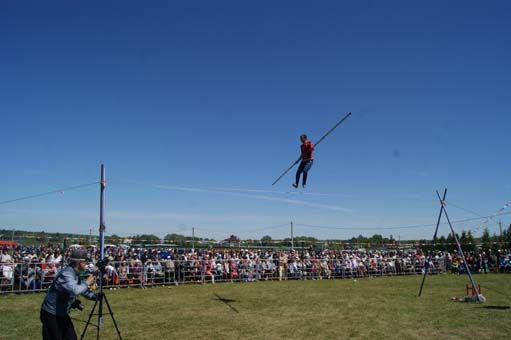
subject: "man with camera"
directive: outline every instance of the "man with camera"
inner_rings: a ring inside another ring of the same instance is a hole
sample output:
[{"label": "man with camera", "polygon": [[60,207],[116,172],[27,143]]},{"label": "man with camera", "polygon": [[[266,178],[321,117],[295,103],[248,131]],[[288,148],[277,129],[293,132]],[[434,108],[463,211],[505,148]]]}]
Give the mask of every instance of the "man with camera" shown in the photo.
[{"label": "man with camera", "polygon": [[89,259],[86,249],[79,248],[72,251],[69,260],[69,266],[65,267],[58,273],[49,289],[41,307],[40,318],[43,326],[42,329],[43,340],[73,340],[77,339],[73,324],[68,314],[71,308],[84,309],[77,297],[78,295],[82,295],[90,300],[97,300],[97,295],[91,291],[90,287],[94,285],[96,279],[92,276],[88,276],[86,280],[82,282],[78,274],[84,270]]}]

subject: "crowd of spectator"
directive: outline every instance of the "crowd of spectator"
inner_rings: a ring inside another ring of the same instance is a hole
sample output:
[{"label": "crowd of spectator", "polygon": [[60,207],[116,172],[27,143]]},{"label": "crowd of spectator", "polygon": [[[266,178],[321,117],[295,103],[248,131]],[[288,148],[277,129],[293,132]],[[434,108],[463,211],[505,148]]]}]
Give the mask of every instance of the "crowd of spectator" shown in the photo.
[{"label": "crowd of spectator", "polygon": [[[431,254],[431,258],[419,249],[393,250],[318,250],[311,248],[290,250],[225,248],[220,249],[132,248],[125,246],[106,248],[104,253],[109,262],[101,271],[106,286],[115,287],[136,285],[143,287],[159,284],[173,284],[197,282],[244,281],[301,279],[306,280],[412,274],[422,274],[426,269],[433,273],[453,272],[461,274],[466,271],[462,258],[456,252],[452,253],[438,251]],[[66,254],[57,248],[45,247],[0,248],[0,289],[4,291],[30,291],[47,289],[60,268],[65,265]],[[467,263],[472,273],[511,272],[511,251],[469,253],[465,256]],[[95,263],[99,260],[100,254],[97,248],[87,248],[94,260],[87,269],[91,274],[100,275]]]}]

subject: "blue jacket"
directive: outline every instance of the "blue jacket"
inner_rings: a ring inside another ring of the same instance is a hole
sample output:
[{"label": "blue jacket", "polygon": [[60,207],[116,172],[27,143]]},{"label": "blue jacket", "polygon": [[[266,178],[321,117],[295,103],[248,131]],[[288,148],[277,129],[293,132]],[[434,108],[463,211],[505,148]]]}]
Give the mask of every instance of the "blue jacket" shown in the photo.
[{"label": "blue jacket", "polygon": [[85,282],[81,282],[78,274],[73,267],[69,266],[58,273],[55,279],[50,287],[44,300],[41,308],[52,315],[60,316],[64,316],[68,314],[72,304],[75,300],[77,295],[82,295],[91,300],[96,300],[96,294],[93,293]]}]

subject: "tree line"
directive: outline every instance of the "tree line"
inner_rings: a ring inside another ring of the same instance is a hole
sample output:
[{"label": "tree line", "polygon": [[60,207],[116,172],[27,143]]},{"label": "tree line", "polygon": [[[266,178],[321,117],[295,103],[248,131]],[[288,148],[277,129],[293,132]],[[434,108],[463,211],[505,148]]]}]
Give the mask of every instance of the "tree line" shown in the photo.
[{"label": "tree line", "polygon": [[[130,244],[144,245],[167,244],[182,247],[209,247],[215,245],[233,246],[274,247],[288,247],[293,244],[294,248],[317,246],[326,247],[330,249],[363,248],[382,248],[397,247],[401,244],[415,244],[425,251],[431,250],[452,251],[457,250],[454,237],[450,232],[447,236],[441,236],[434,241],[425,239],[397,241],[392,235],[385,237],[380,234],[375,234],[369,237],[361,235],[347,240],[322,240],[309,236],[298,236],[281,240],[275,240],[269,235],[265,235],[259,239],[253,239],[241,240],[237,235],[231,235],[226,239],[218,242],[214,239],[187,236],[176,233],[170,233],[161,238],[153,234],[139,234],[128,237],[122,237],[116,234],[105,236],[105,243],[119,245],[128,240]],[[67,233],[54,233],[23,231],[0,229],[0,240],[13,240],[24,245],[36,246],[41,245],[59,245],[65,242],[68,246],[74,242],[85,246],[91,243],[99,244],[99,238],[95,236],[90,236]],[[511,224],[499,235],[490,233],[486,227],[481,237],[475,238],[470,231],[463,231],[457,236],[464,251],[472,252],[479,249],[486,252],[502,249],[511,249]]]}]

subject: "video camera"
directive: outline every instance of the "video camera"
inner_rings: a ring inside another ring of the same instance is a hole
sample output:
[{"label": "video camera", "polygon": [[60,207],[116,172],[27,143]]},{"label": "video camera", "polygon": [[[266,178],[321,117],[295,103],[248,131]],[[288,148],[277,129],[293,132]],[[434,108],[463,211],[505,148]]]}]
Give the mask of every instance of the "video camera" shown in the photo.
[{"label": "video camera", "polygon": [[71,308],[76,309],[80,311],[83,311],[84,307],[84,306],[80,300],[76,298],[72,304],[71,303]]},{"label": "video camera", "polygon": [[86,271],[88,275],[92,275],[97,276],[100,274],[105,274],[106,272],[106,266],[108,265],[109,261],[109,259],[107,258],[102,259],[104,260],[100,260],[94,265],[96,266],[91,265],[90,267],[86,268]]},{"label": "video camera", "polygon": [[107,258],[103,258],[105,259],[100,260],[96,263],[96,267],[98,268],[101,273],[104,273],[109,262],[109,259]]}]

